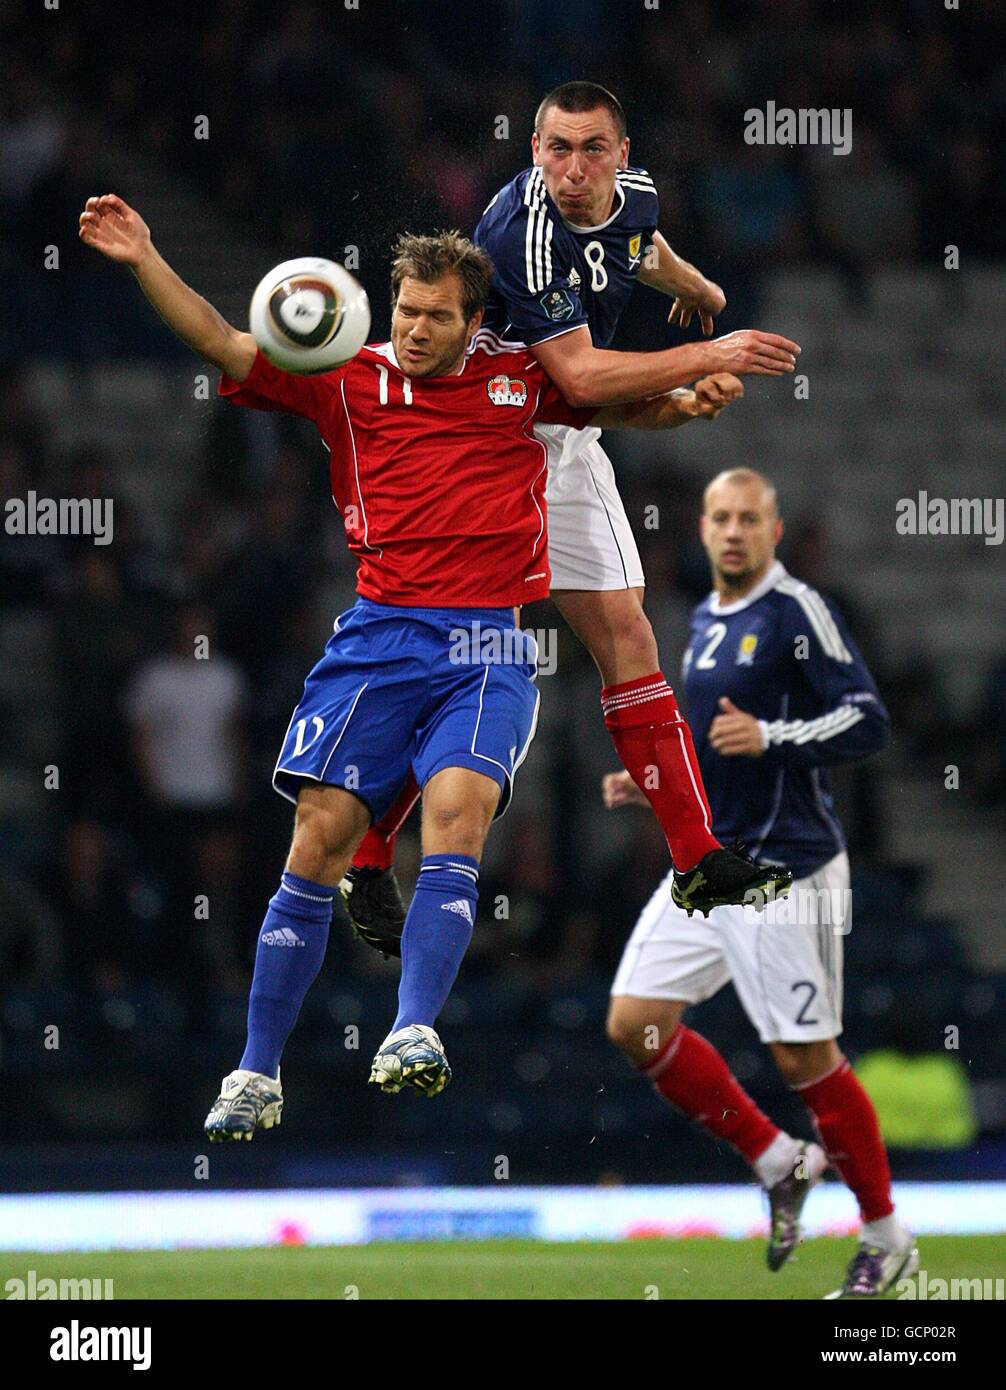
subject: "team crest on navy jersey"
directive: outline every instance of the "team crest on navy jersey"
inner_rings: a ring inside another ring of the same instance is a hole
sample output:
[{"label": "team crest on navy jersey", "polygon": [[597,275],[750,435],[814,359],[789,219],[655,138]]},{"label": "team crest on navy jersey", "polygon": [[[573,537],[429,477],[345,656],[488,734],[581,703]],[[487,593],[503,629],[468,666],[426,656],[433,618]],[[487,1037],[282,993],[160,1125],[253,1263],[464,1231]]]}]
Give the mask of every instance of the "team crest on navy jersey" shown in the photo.
[{"label": "team crest on navy jersey", "polygon": [[527,401],[528,389],[525,381],[518,378],[510,378],[505,375],[499,375],[487,381],[487,390],[489,398],[493,404],[504,406],[523,406]]},{"label": "team crest on navy jersey", "polygon": [[554,289],[540,298],[541,305],[552,321],[562,321],[572,316],[575,307],[572,299],[566,291],[561,289]]},{"label": "team crest on navy jersey", "polygon": [[752,666],[758,642],[758,634],[749,632],[743,635],[738,646],[736,664],[740,666]]}]

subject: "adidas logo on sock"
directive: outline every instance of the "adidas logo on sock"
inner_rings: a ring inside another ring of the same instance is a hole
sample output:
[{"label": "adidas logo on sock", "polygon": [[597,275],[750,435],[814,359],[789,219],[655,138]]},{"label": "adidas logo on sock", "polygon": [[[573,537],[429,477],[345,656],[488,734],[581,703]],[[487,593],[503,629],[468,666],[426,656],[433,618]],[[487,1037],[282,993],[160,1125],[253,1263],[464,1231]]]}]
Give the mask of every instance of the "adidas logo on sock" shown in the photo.
[{"label": "adidas logo on sock", "polygon": [[467,900],[457,900],[443,904],[442,910],[452,912],[465,918],[469,925],[473,925],[473,918],[470,905]]},{"label": "adidas logo on sock", "polygon": [[279,930],[263,933],[260,939],[264,944],[288,947],[304,947],[306,943],[291,929],[285,927]]}]

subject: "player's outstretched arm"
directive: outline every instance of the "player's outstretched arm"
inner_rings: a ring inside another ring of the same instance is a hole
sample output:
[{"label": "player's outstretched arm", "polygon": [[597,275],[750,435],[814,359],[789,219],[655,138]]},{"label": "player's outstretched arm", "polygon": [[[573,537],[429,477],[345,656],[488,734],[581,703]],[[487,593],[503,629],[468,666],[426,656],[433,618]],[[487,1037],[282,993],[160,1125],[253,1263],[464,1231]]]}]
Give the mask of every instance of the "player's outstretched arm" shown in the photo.
[{"label": "player's outstretched arm", "polygon": [[114,261],[130,267],[149,301],[176,335],[204,359],[216,366],[237,382],[243,382],[250,373],[257,349],[252,334],[237,330],[223,318],[215,308],[182,281],[154,247],[148,227],[139,214],[115,194],[88,198],[80,218],[79,237],[85,243]]},{"label": "player's outstretched arm", "polygon": [[780,376],[794,371],[799,345],[781,336],[752,329],[740,330],[717,339],[651,352],[625,352],[594,348],[589,328],[584,326],[531,346],[532,352],[569,404],[577,408],[609,405],[646,399],[687,385],[705,376],[721,373]]},{"label": "player's outstretched arm", "polygon": [[680,389],[648,400],[604,407],[593,415],[590,424],[605,428],[673,429],[696,419],[713,419],[732,402],[743,398],[744,390],[741,380],[731,374],[720,373],[699,380],[693,389]]},{"label": "player's outstretched arm", "polygon": [[720,286],[706,277],[693,265],[677,254],[660,232],[655,231],[652,241],[654,252],[646,257],[638,277],[640,282],[672,297],[673,301],[668,317],[668,323],[686,328],[697,311],[703,332],[707,337],[713,333],[715,315],[722,312],[726,304],[726,297]]}]

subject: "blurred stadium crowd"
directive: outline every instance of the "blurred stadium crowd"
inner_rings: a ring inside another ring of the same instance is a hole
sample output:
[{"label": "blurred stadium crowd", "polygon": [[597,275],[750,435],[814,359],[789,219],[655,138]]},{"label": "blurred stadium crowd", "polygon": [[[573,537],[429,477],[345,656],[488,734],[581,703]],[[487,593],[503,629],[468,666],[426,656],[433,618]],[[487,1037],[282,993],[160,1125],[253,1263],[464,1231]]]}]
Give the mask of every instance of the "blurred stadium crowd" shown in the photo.
[{"label": "blurred stadium crowd", "polygon": [[[664,231],[729,291],[728,330],[751,320],[766,266],[828,263],[843,270],[850,304],[865,299],[877,264],[910,263],[951,241],[994,255],[1006,207],[995,155],[1006,132],[1006,86],[994,4],[974,0],[960,33],[928,2],[818,6],[807,0],[701,0],[665,7],[659,25],[640,3],[612,21],[606,0],[502,0],[483,8],[399,5],[400,23],[370,6],[335,16],[326,5],[224,0],[211,5],[117,6],[112,71],[106,32],[73,14],[6,9],[0,39],[7,79],[0,97],[0,361],[0,494],[115,498],[115,542],[0,535],[0,769],[0,966],[6,986],[0,1064],[48,1091],[14,1106],[13,1139],[179,1137],[191,1131],[239,1041],[256,929],[285,851],[290,809],[268,786],[279,738],[335,613],[352,603],[352,576],[311,431],[207,404],[193,470],[153,515],[122,490],[115,447],[81,421],[69,452],[37,390],[36,367],[144,361],[169,374],[183,358],[124,275],[76,244],[77,213],[104,175],[105,141],[153,162],[272,252],[385,244],[399,227],[472,226],[489,196],[525,162],[528,119],[543,91],[576,73],[623,93],[636,150],[662,191]],[[666,867],[664,842],[648,816],[604,819],[596,783],[611,761],[589,661],[546,605],[524,620],[556,631],[558,674],[543,678],[544,717],[536,748],[488,859],[483,923],[447,1023],[479,1086],[450,1102],[461,1141],[493,1117],[494,1133],[596,1129],[625,1138],[597,1161],[645,1177],[653,1156],[626,1148],[639,1121],[668,1125],[600,1036],[606,982],[635,916]],[[918,916],[919,872],[886,862],[879,778],[855,771],[839,778],[857,874],[857,925],[849,968],[849,1046],[918,1048],[917,1013],[892,1006],[897,941],[912,938],[918,984],[912,1010],[938,1012],[948,989],[972,998],[983,1028],[976,1078],[995,1077],[1005,1029],[1003,984],[971,976],[951,925]],[[993,674],[979,723],[953,729],[934,671],[893,669],[829,569],[828,536],[818,516],[795,517],[784,558],[793,572],[842,599],[893,712],[904,757],[932,758],[931,732],[938,724],[984,768],[978,795],[1001,815],[1006,661]],[[394,971],[336,928],[326,968],[289,1054],[356,1136],[389,1132],[362,1085],[362,1059],[341,1044],[344,1024],[378,1036],[394,990]],[[658,536],[639,532],[650,583],[647,607],[675,672],[689,606],[708,589],[694,530],[697,490],[636,472],[624,488],[632,517],[660,490],[665,516]],[[738,138],[742,111],[770,92],[777,105],[854,108],[853,152],[747,146]],[[737,1072],[786,1100],[729,999],[708,1007]],[[154,1113],[133,1074],[165,1065],[164,1046],[194,1084]],[[641,291],[621,345],[659,341],[664,307]],[[37,1023],[73,1019],[61,1056],[38,1058]],[[431,1139],[431,1120],[398,1110],[395,1133]],[[44,247],[60,247],[60,273],[40,270]],[[59,767],[59,791],[40,791],[42,766]],[[209,115],[211,139],[193,140],[193,112]],[[211,660],[192,661],[194,635],[209,637]],[[492,138],[498,114],[510,114],[509,139]],[[403,879],[417,852],[406,838]]]},{"label": "blurred stadium crowd", "polygon": [[[488,198],[524,161],[531,114],[544,91],[587,65],[595,79],[624,94],[634,146],[662,191],[664,224],[734,286],[769,262],[806,258],[858,268],[922,255],[931,244],[965,243],[973,255],[996,254],[1006,199],[994,156],[1006,124],[998,7],[993,0],[970,0],[966,24],[925,0],[819,5],[810,0],[693,0],[654,11],[604,0],[508,0],[463,6],[464,24],[450,5],[367,6],[347,13],[305,0],[276,6],[261,0],[220,0],[206,7],[182,0],[165,11],[129,3],[117,8],[114,65],[101,27],[69,12],[34,23],[36,43],[18,45],[16,25],[29,6],[6,6],[1,193],[6,253],[32,269],[55,227],[73,221],[105,138],[141,147],[281,248],[373,243],[375,227],[473,225]],[[835,157],[828,149],[745,145],[737,136],[745,109],[763,106],[769,92],[777,106],[852,109],[856,125],[851,154]],[[209,116],[209,139],[193,139],[196,114]],[[62,98],[72,88],[82,104],[70,117]],[[100,276],[95,260],[80,255],[81,270]],[[501,140],[496,118],[510,121]]]}]

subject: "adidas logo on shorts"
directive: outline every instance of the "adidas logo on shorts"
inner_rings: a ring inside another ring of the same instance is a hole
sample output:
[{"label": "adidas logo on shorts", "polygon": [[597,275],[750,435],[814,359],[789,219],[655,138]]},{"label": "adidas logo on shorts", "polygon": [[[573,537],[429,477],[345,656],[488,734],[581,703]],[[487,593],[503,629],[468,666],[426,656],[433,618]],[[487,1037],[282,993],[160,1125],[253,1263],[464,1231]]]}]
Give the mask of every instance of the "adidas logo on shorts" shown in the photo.
[{"label": "adidas logo on shorts", "polygon": [[473,918],[470,906],[467,900],[457,900],[443,904],[442,910],[452,912],[460,916],[465,918],[469,925],[473,925]]},{"label": "adidas logo on shorts", "polygon": [[305,941],[298,937],[295,932],[288,928],[283,928],[277,931],[265,932],[260,938],[263,944],[287,947],[305,947]]}]

